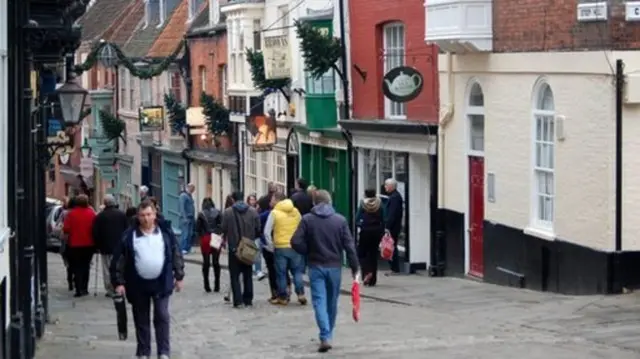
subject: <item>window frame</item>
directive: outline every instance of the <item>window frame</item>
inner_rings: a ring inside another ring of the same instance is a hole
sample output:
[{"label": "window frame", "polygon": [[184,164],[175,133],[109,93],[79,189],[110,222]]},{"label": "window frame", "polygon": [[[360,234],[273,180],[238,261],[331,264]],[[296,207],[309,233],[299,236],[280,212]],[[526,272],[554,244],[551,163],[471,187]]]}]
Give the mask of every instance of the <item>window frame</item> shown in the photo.
[{"label": "window frame", "polygon": [[[309,73],[305,72],[305,90],[307,94],[312,95],[335,95],[336,89],[335,76],[335,72],[332,68],[320,77],[321,78],[316,79]],[[325,85],[330,83],[331,89],[326,89]],[[318,85],[320,87],[320,91],[315,91],[318,89]]]},{"label": "window frame", "polygon": [[[407,44],[406,37],[406,28],[403,22],[389,22],[382,27],[382,51],[383,55],[382,59],[383,63],[383,70],[385,74],[393,68],[400,66],[404,66],[406,63],[406,48]],[[395,103],[384,96],[384,114],[386,119],[401,120],[406,120],[407,116],[407,103]],[[388,33],[390,29],[400,29],[400,31],[402,42],[402,47],[398,46],[390,47]],[[393,55],[393,57],[388,56],[392,49],[394,53],[401,51],[402,55],[400,56]],[[395,60],[398,56],[401,60]],[[398,112],[395,111],[397,108]]]},{"label": "window frame", "polygon": [[[532,125],[531,140],[532,160],[531,164],[532,176],[530,225],[535,228],[545,233],[552,234],[554,229],[556,202],[556,184],[555,167],[556,161],[555,128],[555,118],[556,114],[555,105],[555,97],[552,89],[546,80],[541,80],[534,88],[534,92],[532,108]],[[544,197],[549,201],[549,217],[546,218],[542,211],[540,202]],[[551,109],[544,108],[542,101],[547,90],[550,92],[552,103]],[[541,179],[547,180],[551,178],[551,185],[547,192],[541,188]],[[543,160],[542,148],[546,148],[547,159],[551,162],[546,165],[539,165]],[[542,138],[539,138],[539,124],[541,124],[543,132],[546,128],[550,133],[541,133]]]},{"label": "window frame", "polygon": [[119,105],[118,103],[120,109],[125,109],[126,107],[128,91],[128,86],[127,88],[128,83],[127,74],[127,69],[123,66],[119,68],[119,78],[118,82],[120,89],[119,100],[118,98]]},{"label": "window frame", "polygon": [[130,110],[135,110],[136,107],[134,102],[135,98],[135,87],[136,89],[135,77],[130,73],[132,72],[128,71],[128,91],[129,89],[128,108]]},{"label": "window frame", "polygon": [[199,74],[200,86],[201,92],[206,92],[207,90],[206,82],[207,82],[206,78],[207,74],[207,71],[206,66],[202,65],[198,68]]},{"label": "window frame", "polygon": [[[472,79],[469,84],[465,102],[466,106],[465,111],[466,112],[467,128],[466,134],[467,152],[468,156],[484,157],[484,144],[485,136],[484,125],[485,117],[484,94],[483,88],[479,81]],[[473,148],[473,116],[481,116],[483,128],[482,135],[482,150],[476,149]],[[482,105],[475,105],[471,104],[473,92],[477,88],[484,99]]]},{"label": "window frame", "polygon": [[[250,146],[246,146],[245,165],[244,171],[246,192],[247,194],[252,193],[256,193],[258,185],[258,168],[257,153]],[[246,180],[249,179],[249,181]]]}]

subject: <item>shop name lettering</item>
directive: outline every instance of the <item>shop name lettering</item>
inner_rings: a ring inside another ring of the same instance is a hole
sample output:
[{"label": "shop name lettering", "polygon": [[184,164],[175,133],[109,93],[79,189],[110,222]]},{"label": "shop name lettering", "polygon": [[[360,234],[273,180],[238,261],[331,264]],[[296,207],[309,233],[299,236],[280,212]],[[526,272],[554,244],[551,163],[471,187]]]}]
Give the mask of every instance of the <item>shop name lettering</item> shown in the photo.
[{"label": "shop name lettering", "polygon": [[[604,19],[606,17],[605,10],[604,8],[600,7],[592,7],[594,8],[589,8],[581,9],[580,12],[581,18],[590,19],[596,18],[600,18]],[[639,15],[638,11],[640,8],[636,8],[635,11],[635,15]]]},{"label": "shop name lettering", "polygon": [[287,47],[289,46],[289,42],[287,37],[269,37],[271,38],[266,38],[264,39],[265,43],[265,47],[269,48],[278,47]]}]

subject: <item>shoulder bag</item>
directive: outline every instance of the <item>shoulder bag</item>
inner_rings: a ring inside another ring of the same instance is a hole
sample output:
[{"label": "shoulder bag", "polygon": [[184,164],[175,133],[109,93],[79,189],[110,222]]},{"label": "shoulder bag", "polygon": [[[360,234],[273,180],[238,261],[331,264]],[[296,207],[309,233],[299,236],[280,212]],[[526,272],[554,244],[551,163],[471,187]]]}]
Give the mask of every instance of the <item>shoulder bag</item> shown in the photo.
[{"label": "shoulder bag", "polygon": [[232,209],[238,233],[239,240],[237,246],[235,253],[236,258],[241,262],[247,265],[253,265],[258,254],[259,254],[259,250],[254,240],[248,238],[242,235],[242,229],[240,224],[240,220],[239,216],[234,209]]}]

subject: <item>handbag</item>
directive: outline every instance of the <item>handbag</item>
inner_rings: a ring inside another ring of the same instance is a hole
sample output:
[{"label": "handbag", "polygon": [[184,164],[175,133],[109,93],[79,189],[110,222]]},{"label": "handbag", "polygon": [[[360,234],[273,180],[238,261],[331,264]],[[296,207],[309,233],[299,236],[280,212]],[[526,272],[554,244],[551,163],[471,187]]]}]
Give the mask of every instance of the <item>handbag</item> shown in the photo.
[{"label": "handbag", "polygon": [[210,240],[209,244],[212,249],[218,250],[221,248],[223,239],[222,240],[222,236],[214,233],[211,233],[210,236]]},{"label": "handbag", "polygon": [[247,265],[253,265],[258,254],[259,254],[259,250],[254,240],[248,238],[242,235],[240,221],[239,217],[235,211],[233,211],[234,216],[237,228],[239,239],[235,253],[236,258],[241,262]]},{"label": "handbag", "polygon": [[394,240],[391,235],[388,231],[386,231],[381,240],[379,246],[381,258],[385,260],[392,260],[395,247],[394,249]]}]

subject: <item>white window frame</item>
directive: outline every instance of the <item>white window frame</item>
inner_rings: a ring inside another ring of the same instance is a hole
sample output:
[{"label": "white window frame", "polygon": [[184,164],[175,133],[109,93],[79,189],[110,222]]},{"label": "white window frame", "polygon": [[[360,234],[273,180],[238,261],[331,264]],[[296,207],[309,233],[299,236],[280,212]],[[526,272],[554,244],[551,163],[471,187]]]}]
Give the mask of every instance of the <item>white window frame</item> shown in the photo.
[{"label": "white window frame", "polygon": [[245,167],[244,171],[245,181],[245,192],[248,194],[252,193],[256,193],[258,185],[258,160],[255,151],[248,145],[245,150]]},{"label": "white window frame", "polygon": [[289,15],[290,13],[288,4],[284,4],[286,5],[282,5],[278,6],[277,10],[279,25],[282,34],[285,35],[288,33],[289,29],[288,27],[290,22],[290,18]]},{"label": "white window frame", "polygon": [[197,11],[196,7],[197,5],[197,1],[195,0],[189,0],[188,3],[188,20],[186,21],[190,22],[193,20],[196,15]]},{"label": "white window frame", "polygon": [[[405,65],[406,51],[406,32],[404,24],[401,22],[392,22],[383,26],[383,55],[384,73],[396,67]],[[384,104],[385,118],[389,119],[404,120],[407,118],[407,103],[396,103],[384,97]],[[402,46],[398,44],[393,44],[389,37],[389,33],[401,34]]]},{"label": "white window frame", "polygon": [[[466,136],[467,148],[467,152],[468,156],[484,157],[484,131],[485,109],[484,104],[481,106],[471,105],[471,96],[475,87],[477,87],[482,95],[484,96],[483,88],[478,81],[472,80],[470,84],[468,93],[466,97],[466,104],[467,132]],[[483,128],[483,150],[477,150],[473,148],[472,133],[472,116],[482,116]]]},{"label": "white window frame", "polygon": [[151,10],[151,5],[150,0],[145,0],[145,8],[144,19],[145,23],[144,24],[144,28],[148,27],[151,22],[151,18],[150,14]]},{"label": "white window frame", "polygon": [[123,66],[119,68],[119,75],[118,73],[119,78],[118,83],[120,88],[119,99],[119,109],[125,109],[129,108],[126,105],[128,102],[127,98],[129,93],[128,90],[128,84],[127,69]]},{"label": "white window frame", "polygon": [[157,28],[159,28],[163,26],[166,19],[166,0],[159,0],[159,23],[157,26]]},{"label": "white window frame", "polygon": [[135,93],[136,83],[135,78],[131,73],[130,71],[127,71],[128,97],[128,109],[131,110],[135,110],[136,106],[135,99]]},{"label": "white window frame", "polygon": [[[534,90],[532,113],[532,161],[531,166],[532,172],[531,215],[531,221],[530,226],[534,229],[553,238],[554,227],[555,207],[555,120],[556,113],[555,108],[555,101],[551,87],[546,81],[540,80]],[[544,190],[540,186],[540,180],[542,176],[551,177],[552,184],[548,194]],[[543,108],[542,102],[544,94],[547,89],[551,92],[552,104],[550,109]],[[542,198],[546,198],[550,203],[550,214],[545,214],[541,213],[540,202]],[[542,150],[552,152],[547,156],[551,160],[551,164],[537,165],[543,159],[538,157]],[[542,133],[542,138],[539,138],[538,128],[538,124],[544,125],[546,121],[548,133]]]},{"label": "white window frame", "polygon": [[287,157],[286,152],[274,151],[274,164],[273,168],[274,172],[273,181],[285,194],[286,192],[286,167]]},{"label": "white window frame", "polygon": [[151,79],[140,79],[140,98],[141,106],[149,106],[153,105],[152,87],[151,83]]}]

